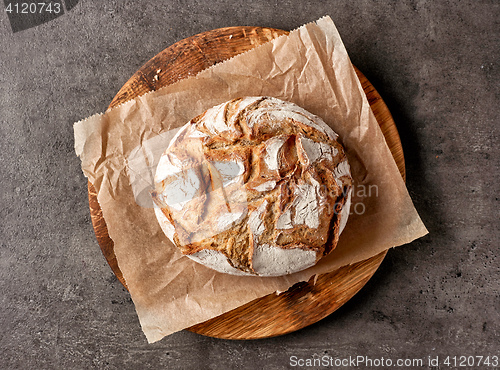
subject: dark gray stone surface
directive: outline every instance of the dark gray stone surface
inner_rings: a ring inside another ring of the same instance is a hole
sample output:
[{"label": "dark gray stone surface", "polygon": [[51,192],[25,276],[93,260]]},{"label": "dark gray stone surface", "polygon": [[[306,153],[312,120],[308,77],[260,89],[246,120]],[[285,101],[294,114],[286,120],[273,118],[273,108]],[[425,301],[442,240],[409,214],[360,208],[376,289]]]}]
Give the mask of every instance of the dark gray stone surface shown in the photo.
[{"label": "dark gray stone surface", "polygon": [[[499,97],[500,3],[496,1],[305,1],[301,0],[271,1],[104,1],[81,0],[72,10],[50,22],[13,34],[6,13],[0,12],[0,180],[1,194],[0,305],[0,368],[44,369],[49,368],[264,368],[277,369],[290,367],[290,356],[306,359],[325,355],[340,359],[358,355],[378,359],[423,359],[426,369],[428,356],[439,356],[442,369],[445,356],[500,356],[499,169]],[[328,14],[334,19],[354,64],[358,66],[378,89],[391,110],[401,135],[406,156],[408,187],[415,204],[431,234],[390,252],[379,270],[362,291],[337,312],[315,325],[283,337],[253,341],[229,341],[210,338],[183,331],[150,345],[144,338],[129,295],[112,274],[95,240],[89,217],[86,182],[73,149],[73,122],[105,109],[124,82],[146,61],[172,43],[196,33],[224,26],[241,25],[269,26],[289,30]]]}]

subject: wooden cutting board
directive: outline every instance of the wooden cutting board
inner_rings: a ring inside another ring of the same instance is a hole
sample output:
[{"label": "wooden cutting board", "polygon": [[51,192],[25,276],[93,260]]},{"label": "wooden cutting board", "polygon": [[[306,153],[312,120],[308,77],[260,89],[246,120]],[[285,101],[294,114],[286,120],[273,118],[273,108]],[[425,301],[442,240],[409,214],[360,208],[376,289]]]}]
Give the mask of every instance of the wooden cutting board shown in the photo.
[{"label": "wooden cutting board", "polygon": [[[190,327],[190,331],[209,336],[228,339],[252,339],[270,337],[284,334],[300,329],[316,322],[331,314],[359,291],[376,271],[385,256],[386,251],[374,257],[320,276],[315,283],[311,281],[296,284],[286,292],[279,295],[271,294],[253,301],[245,305],[203,323]],[[165,49],[140,68],[119,91],[108,107],[111,108],[145,93],[160,88],[197,73],[210,66],[253,48],[288,32],[282,30],[257,27],[229,27],[205,32],[180,41]],[[389,110],[375,89],[361,72],[355,68],[371,107],[382,130],[404,180],[405,168],[403,152],[398,132]],[[98,243],[111,268],[122,284],[126,285],[116,260],[113,241],[109,237],[105,221],[98,203],[95,189],[89,181],[88,190],[91,217]]]}]

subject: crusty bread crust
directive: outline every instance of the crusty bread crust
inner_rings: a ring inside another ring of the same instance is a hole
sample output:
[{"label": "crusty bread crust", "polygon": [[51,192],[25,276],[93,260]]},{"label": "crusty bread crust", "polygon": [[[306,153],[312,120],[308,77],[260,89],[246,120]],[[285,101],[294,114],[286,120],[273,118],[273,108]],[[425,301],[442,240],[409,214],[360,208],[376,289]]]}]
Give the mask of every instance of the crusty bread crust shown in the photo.
[{"label": "crusty bread crust", "polygon": [[160,159],[155,179],[156,189],[152,195],[157,208],[156,213],[165,233],[184,254],[217,270],[229,273],[274,276],[296,272],[313,265],[322,257],[334,249],[349,213],[348,205],[352,186],[352,180],[346,156],[336,134],[322,120],[294,104],[270,97],[247,97],[229,101],[208,110],[182,127]]}]

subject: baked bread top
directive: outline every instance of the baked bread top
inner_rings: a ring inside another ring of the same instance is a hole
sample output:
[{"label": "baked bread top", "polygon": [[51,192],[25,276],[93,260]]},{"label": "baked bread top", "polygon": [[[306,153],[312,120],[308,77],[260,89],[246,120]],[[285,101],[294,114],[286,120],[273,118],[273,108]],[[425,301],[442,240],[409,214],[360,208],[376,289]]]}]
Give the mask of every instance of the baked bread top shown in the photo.
[{"label": "baked bread top", "polygon": [[155,190],[152,194],[155,205],[155,212],[162,229],[169,239],[188,257],[220,272],[243,275],[278,276],[296,272],[312,266],[321,258],[333,250],[348,218],[352,183],[349,165],[341,144],[337,141],[338,135],[318,117],[292,103],[269,97],[246,97],[232,100],[212,108],[190,121],[180,129],[160,159],[155,176]]}]

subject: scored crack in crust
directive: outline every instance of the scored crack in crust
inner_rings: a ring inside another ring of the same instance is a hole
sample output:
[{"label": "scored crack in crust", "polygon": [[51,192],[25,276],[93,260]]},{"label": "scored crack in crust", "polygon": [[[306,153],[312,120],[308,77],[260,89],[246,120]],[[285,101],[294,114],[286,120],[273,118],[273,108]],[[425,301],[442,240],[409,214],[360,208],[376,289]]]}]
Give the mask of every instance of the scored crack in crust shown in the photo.
[{"label": "scored crack in crust", "polygon": [[155,177],[155,189],[152,193],[157,217],[162,229],[168,237],[185,255],[218,271],[243,275],[278,276],[299,271],[312,266],[321,258],[333,250],[348,218],[352,185],[350,170],[343,148],[337,140],[338,135],[319,118],[292,103],[269,97],[247,97],[232,100],[212,108],[192,120],[180,129],[160,159]]}]

